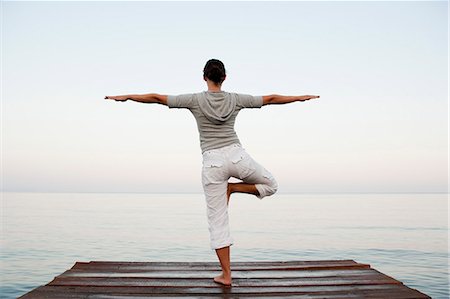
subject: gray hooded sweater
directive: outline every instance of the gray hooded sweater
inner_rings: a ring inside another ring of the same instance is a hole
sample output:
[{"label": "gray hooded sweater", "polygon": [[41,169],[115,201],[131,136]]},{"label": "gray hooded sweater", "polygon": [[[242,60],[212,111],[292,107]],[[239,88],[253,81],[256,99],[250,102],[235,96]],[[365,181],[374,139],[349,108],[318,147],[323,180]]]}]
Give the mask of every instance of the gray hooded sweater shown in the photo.
[{"label": "gray hooded sweater", "polygon": [[204,92],[168,96],[167,104],[169,108],[185,108],[190,110],[196,119],[200,140],[200,145],[203,152],[210,150],[219,148],[240,142],[234,129],[235,120],[239,111],[244,108],[261,108],[263,103],[262,96],[254,96],[245,94],[231,93],[224,91],[217,92],[203,91]]}]

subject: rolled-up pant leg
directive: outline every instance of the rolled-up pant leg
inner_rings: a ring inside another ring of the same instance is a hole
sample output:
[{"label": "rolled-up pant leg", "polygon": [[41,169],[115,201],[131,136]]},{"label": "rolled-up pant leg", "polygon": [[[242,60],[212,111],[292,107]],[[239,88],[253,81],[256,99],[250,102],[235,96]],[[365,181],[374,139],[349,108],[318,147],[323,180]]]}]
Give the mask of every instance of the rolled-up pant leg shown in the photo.
[{"label": "rolled-up pant leg", "polygon": [[208,226],[210,234],[210,244],[212,249],[217,249],[232,245],[233,244],[233,240],[230,234],[227,198],[227,193],[228,179],[230,178],[226,158],[224,154],[224,149],[205,152],[203,156],[202,181],[206,203]]},{"label": "rolled-up pant leg", "polygon": [[255,184],[255,186],[258,191],[259,195],[256,196],[261,199],[267,196],[273,195],[278,190],[278,185],[272,174],[259,164],[254,161],[254,166],[255,172],[248,176],[242,179],[245,183]]},{"label": "rolled-up pant leg", "polygon": [[206,201],[207,209],[208,228],[210,233],[210,244],[212,249],[217,249],[232,245],[234,241],[230,234],[227,198],[227,188],[228,182],[226,181],[222,183],[216,183],[204,185],[204,192]]}]

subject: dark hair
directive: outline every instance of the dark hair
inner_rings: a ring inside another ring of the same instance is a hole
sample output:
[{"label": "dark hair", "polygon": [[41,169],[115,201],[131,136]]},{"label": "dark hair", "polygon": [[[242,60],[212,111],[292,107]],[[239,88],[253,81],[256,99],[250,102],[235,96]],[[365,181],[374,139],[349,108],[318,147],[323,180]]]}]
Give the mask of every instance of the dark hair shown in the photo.
[{"label": "dark hair", "polygon": [[215,59],[211,59],[209,60],[208,60],[204,68],[203,72],[205,77],[209,79],[215,83],[218,84],[222,83],[225,79],[226,72],[225,69],[224,64],[219,60]]}]

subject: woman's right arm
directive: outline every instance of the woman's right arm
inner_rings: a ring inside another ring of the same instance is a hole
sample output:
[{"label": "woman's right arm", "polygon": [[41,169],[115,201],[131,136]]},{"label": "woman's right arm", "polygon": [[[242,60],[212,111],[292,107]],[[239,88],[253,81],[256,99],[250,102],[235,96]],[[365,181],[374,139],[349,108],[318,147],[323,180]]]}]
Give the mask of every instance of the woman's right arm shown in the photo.
[{"label": "woman's right arm", "polygon": [[312,99],[318,98],[321,96],[312,95],[292,96],[286,96],[274,94],[271,95],[263,96],[263,105],[276,104],[285,104],[298,101],[304,101]]},{"label": "woman's right arm", "polygon": [[132,94],[128,95],[110,96],[105,96],[105,99],[109,99],[119,101],[125,101],[130,100],[138,102],[147,103],[156,103],[160,104],[167,105],[167,95],[163,95],[152,93],[148,93],[150,94]]}]

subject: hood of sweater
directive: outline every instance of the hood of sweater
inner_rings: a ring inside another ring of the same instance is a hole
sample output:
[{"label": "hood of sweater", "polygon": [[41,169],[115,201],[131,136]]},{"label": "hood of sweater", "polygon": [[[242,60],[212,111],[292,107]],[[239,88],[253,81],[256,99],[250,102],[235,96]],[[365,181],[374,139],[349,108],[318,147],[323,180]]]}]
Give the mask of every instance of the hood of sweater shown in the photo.
[{"label": "hood of sweater", "polygon": [[216,92],[205,91],[201,93],[200,98],[198,102],[200,109],[205,116],[208,120],[215,124],[221,124],[227,121],[231,117],[235,110],[236,104],[236,98],[232,96],[227,92],[224,91]]}]

